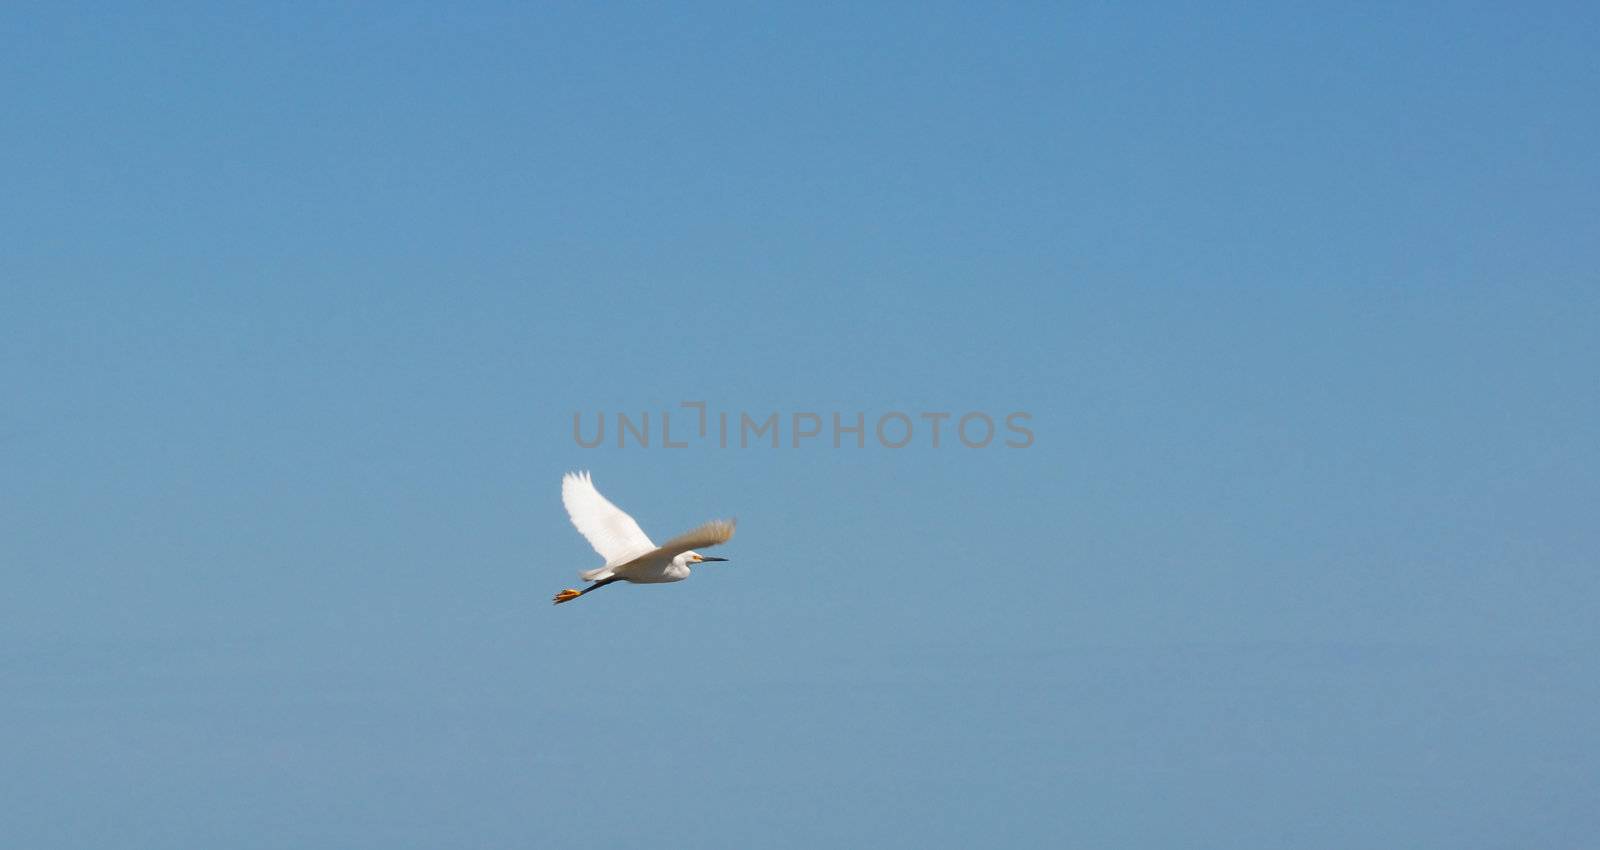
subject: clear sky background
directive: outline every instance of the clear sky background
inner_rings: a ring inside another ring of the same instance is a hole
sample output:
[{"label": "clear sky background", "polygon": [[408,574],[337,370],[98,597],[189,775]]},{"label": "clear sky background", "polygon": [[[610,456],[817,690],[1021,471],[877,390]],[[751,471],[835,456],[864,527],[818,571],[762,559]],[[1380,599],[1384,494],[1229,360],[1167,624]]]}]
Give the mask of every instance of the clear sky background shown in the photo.
[{"label": "clear sky background", "polygon": [[[1600,835],[1600,522],[1599,73],[1594,4],[696,5],[38,3],[0,11],[0,390],[0,845],[21,848],[848,847],[1579,848]],[[727,411],[1031,412],[1031,448],[580,449],[572,442],[572,413],[656,411],[695,398]],[[730,561],[669,587],[618,586],[554,609],[548,598],[598,561],[561,512],[559,476],[579,467],[660,539],[716,515],[740,517]]]}]

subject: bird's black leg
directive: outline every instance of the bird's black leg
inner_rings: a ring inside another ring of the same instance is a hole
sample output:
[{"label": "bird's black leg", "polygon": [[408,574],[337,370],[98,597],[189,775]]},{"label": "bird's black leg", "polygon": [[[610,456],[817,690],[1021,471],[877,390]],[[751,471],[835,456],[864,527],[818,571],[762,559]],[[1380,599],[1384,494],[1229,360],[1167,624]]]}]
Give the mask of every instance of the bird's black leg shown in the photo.
[{"label": "bird's black leg", "polygon": [[598,581],[580,591],[571,589],[564,590],[555,596],[553,601],[556,605],[573,600],[584,594],[619,580],[619,578],[614,576],[609,578]]}]

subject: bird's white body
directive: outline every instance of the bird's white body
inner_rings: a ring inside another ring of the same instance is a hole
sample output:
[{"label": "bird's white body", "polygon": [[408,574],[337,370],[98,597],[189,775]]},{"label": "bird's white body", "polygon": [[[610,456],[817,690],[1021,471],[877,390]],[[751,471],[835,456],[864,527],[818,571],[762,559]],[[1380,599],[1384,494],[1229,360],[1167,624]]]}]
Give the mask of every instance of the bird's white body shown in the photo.
[{"label": "bird's white body", "polygon": [[587,473],[567,473],[562,482],[563,503],[573,524],[605,561],[601,567],[580,572],[580,579],[596,583],[583,591],[567,590],[556,596],[556,603],[567,601],[603,585],[618,581],[637,583],[664,583],[680,581],[690,576],[690,564],[726,559],[704,557],[691,549],[717,545],[731,539],[735,524],[730,520],[714,520],[658,546],[652,542],[633,519],[600,494]]},{"label": "bird's white body", "polygon": [[637,560],[614,570],[613,574],[624,580],[636,583],[662,583],[678,581],[688,578],[691,572],[686,555],[678,555],[668,559],[654,558]]}]

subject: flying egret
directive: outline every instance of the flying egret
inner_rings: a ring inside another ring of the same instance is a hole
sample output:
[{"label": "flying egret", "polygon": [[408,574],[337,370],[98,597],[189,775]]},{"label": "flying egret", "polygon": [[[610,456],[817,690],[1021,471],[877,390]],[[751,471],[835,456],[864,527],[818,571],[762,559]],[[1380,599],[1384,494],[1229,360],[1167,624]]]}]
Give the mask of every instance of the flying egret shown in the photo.
[{"label": "flying egret", "polygon": [[645,534],[634,520],[599,493],[587,472],[573,472],[565,475],[562,482],[563,503],[573,524],[605,561],[602,567],[579,572],[580,579],[593,583],[581,590],[567,589],[555,595],[552,602],[560,604],[617,581],[640,583],[661,583],[679,581],[689,577],[691,564],[726,561],[726,558],[702,556],[692,549],[722,544],[734,536],[734,520],[712,520],[657,547]]}]

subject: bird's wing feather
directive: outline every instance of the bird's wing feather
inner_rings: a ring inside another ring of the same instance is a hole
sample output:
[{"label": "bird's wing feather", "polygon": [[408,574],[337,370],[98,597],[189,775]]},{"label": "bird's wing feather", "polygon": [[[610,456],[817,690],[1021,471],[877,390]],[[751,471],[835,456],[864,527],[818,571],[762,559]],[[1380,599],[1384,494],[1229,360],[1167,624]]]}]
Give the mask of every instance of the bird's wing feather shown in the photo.
[{"label": "bird's wing feather", "polygon": [[574,526],[606,561],[607,566],[624,563],[652,550],[656,547],[633,519],[599,493],[587,472],[573,472],[564,476],[562,483],[562,496],[564,505]]},{"label": "bird's wing feather", "polygon": [[664,555],[669,558],[685,552],[717,545],[727,542],[734,534],[736,521],[729,519],[720,519],[708,522],[690,531],[673,538],[655,550],[655,554]]}]

